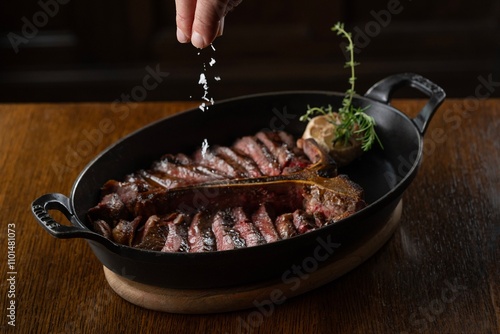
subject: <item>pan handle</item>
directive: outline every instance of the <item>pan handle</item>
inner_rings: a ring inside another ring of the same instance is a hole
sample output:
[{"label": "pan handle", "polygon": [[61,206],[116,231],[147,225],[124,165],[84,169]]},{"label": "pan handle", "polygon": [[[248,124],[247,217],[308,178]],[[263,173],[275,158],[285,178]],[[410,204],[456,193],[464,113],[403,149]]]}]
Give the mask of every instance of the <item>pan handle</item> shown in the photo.
[{"label": "pan handle", "polygon": [[[74,238],[82,238],[94,240],[106,245],[112,244],[111,241],[100,235],[87,229],[82,228],[76,220],[75,214],[71,210],[69,199],[64,195],[57,193],[49,193],[42,196],[32,202],[32,212],[39,223],[48,233],[57,238],[63,239]],[[70,221],[72,225],[63,225],[54,220],[54,219],[47,210],[56,210],[64,214],[65,217]]]},{"label": "pan handle", "polygon": [[392,75],[376,83],[365,93],[365,97],[385,104],[389,104],[393,92],[400,88],[407,86],[417,89],[429,97],[429,100],[419,113],[413,120],[413,121],[421,134],[425,133],[427,126],[434,113],[445,99],[446,95],[443,89],[434,83],[418,74],[410,73],[402,73],[400,74]]}]

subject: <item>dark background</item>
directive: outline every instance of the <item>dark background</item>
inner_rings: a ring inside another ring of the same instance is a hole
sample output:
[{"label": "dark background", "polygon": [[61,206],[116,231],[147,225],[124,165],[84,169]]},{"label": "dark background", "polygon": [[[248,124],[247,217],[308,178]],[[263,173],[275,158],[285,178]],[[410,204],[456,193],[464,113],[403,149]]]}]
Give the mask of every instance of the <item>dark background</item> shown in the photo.
[{"label": "dark background", "polygon": [[[204,93],[197,80],[206,67],[210,95],[216,100],[246,94],[269,91],[313,89],[339,91],[347,90],[348,71],[342,67],[345,59],[339,44],[344,41],[329,30],[335,22],[342,21],[357,39],[359,50],[355,59],[362,64],[357,69],[357,92],[362,94],[375,82],[390,74],[401,72],[416,72],[442,86],[450,97],[478,96],[477,87],[489,79],[498,86],[480,89],[480,93],[500,97],[500,2],[496,0],[473,1],[389,0],[360,1],[320,0],[306,2],[302,0],[246,0],[226,18],[224,35],[214,43],[215,51],[209,48],[199,53],[193,46],[179,44],[175,37],[175,8],[173,0],[60,0],[22,1],[1,1],[0,6],[0,102],[115,101],[142,84],[148,66],[170,73],[157,88],[147,92],[146,100],[199,100]],[[417,93],[404,89],[399,95],[411,97]],[[20,41],[13,36],[23,39],[16,52],[12,41]],[[33,24],[38,31],[28,31],[26,22]],[[215,65],[209,66],[210,58],[216,59]]]}]

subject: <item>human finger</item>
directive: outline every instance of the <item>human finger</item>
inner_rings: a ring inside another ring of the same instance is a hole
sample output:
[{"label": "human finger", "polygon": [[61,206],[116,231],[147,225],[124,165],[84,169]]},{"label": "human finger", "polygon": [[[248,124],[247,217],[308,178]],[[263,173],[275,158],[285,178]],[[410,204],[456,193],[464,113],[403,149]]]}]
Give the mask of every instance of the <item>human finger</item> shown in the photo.
[{"label": "human finger", "polygon": [[220,34],[223,26],[224,21],[223,19],[227,12],[228,2],[230,0],[197,0],[192,28],[191,41],[194,46],[198,48],[203,48],[211,44],[218,34]]},{"label": "human finger", "polygon": [[191,40],[192,30],[197,2],[197,0],[175,0],[176,10],[176,21],[177,29],[176,33],[178,41],[181,43],[187,43]]}]

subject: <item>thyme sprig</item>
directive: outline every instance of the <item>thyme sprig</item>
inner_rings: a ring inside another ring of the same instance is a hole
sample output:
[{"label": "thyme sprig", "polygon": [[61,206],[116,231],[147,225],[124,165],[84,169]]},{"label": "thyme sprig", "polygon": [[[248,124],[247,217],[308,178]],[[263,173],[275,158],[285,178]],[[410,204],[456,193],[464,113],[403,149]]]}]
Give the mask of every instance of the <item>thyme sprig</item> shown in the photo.
[{"label": "thyme sprig", "polygon": [[[382,148],[382,145],[375,131],[375,119],[364,112],[368,108],[354,107],[352,101],[355,94],[355,83],[356,79],[355,72],[355,67],[359,65],[354,59],[354,44],[352,38],[352,34],[346,31],[343,23],[338,22],[330,29],[348,40],[348,44],[345,49],[349,54],[349,60],[345,63],[344,68],[350,68],[350,76],[348,81],[350,85],[349,89],[345,93],[341,106],[338,110],[340,120],[340,124],[334,123],[336,127],[334,140],[334,144],[340,142],[346,146],[352,136],[357,135],[356,139],[361,141],[361,147],[363,151],[368,151],[376,140]],[[328,107],[312,107],[308,106],[306,113],[299,119],[302,121],[310,121],[316,115],[328,115],[333,113],[333,109],[330,104]]]}]

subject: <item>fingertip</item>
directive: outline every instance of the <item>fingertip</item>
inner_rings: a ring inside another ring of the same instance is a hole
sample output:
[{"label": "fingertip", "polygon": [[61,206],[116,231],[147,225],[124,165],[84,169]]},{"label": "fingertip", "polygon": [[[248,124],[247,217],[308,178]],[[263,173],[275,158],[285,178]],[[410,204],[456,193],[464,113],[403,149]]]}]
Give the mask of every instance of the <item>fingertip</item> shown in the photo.
[{"label": "fingertip", "polygon": [[196,31],[194,31],[191,37],[191,43],[197,48],[202,49],[209,45],[207,44],[202,35]]},{"label": "fingertip", "polygon": [[177,40],[181,43],[187,43],[191,40],[190,39],[180,28],[177,28],[176,37],[177,35]]}]

